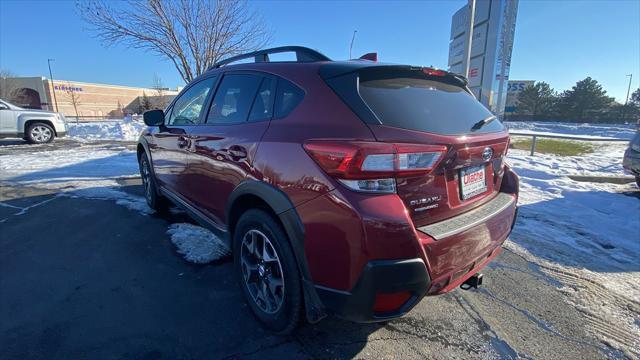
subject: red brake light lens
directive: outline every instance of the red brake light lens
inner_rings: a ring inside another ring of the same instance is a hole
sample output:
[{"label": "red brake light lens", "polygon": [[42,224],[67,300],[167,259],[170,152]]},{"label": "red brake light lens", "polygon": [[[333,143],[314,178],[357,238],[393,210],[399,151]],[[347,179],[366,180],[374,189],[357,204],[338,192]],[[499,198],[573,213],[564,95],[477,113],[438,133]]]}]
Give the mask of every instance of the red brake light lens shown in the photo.
[{"label": "red brake light lens", "polygon": [[445,71],[432,68],[423,68],[423,73],[429,76],[445,76],[446,74],[446,72]]},{"label": "red brake light lens", "polygon": [[338,179],[347,186],[357,191],[378,192],[395,192],[395,178],[429,172],[435,168],[443,158],[448,148],[438,145],[404,144],[396,144],[376,142],[352,142],[313,140],[304,144],[304,148],[325,172]]},{"label": "red brake light lens", "polygon": [[376,293],[375,300],[373,308],[374,313],[385,313],[399,310],[412,296],[410,292],[400,292],[396,293]]}]

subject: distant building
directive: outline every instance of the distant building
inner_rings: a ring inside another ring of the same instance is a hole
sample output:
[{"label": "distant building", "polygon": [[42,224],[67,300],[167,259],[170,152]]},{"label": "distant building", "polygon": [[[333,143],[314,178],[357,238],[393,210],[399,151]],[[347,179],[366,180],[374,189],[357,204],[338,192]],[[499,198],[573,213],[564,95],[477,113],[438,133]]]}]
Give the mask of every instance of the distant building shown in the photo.
[{"label": "distant building", "polygon": [[533,86],[536,82],[533,80],[509,80],[508,83],[506,102],[505,109],[504,111],[506,115],[510,115],[517,112],[517,102],[520,92],[529,86]]},{"label": "distant building", "polygon": [[[7,97],[7,101],[26,108],[41,109],[56,111],[56,101],[58,111],[68,116],[76,116],[76,107],[79,116],[92,117],[118,116],[124,113],[136,113],[140,112],[141,99],[144,93],[149,97],[154,107],[164,107],[177,95],[178,91],[165,89],[161,90],[162,97],[156,89],[92,83],[63,80],[51,80],[44,77],[14,77],[0,80],[0,86],[4,88],[3,94]],[[76,104],[74,108],[74,97]]]}]

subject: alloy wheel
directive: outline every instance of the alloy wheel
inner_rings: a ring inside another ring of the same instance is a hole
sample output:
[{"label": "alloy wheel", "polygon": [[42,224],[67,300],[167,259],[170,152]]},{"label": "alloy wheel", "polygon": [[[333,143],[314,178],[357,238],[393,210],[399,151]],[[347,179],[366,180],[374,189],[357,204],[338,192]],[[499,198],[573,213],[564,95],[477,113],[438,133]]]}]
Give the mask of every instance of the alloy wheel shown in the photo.
[{"label": "alloy wheel", "polygon": [[30,134],[33,140],[40,143],[49,141],[53,135],[51,130],[47,127],[45,126],[39,125],[33,127]]},{"label": "alloy wheel", "polygon": [[243,237],[240,256],[242,272],[245,285],[256,305],[264,312],[270,314],[276,313],[282,306],[284,302],[285,290],[284,278],[281,263],[277,253],[273,245],[267,236],[258,230],[252,229],[247,232]]}]

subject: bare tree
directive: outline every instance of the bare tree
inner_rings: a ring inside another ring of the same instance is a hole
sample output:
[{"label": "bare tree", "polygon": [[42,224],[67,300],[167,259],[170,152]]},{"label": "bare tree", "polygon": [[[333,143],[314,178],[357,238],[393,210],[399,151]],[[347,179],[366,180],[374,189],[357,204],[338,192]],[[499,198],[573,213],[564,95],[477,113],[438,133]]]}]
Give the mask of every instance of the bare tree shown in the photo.
[{"label": "bare tree", "polygon": [[155,101],[157,108],[164,110],[167,105],[166,92],[165,93],[166,88],[165,88],[161,78],[156,74],[154,74],[152,82],[152,87],[154,90],[155,94],[154,94],[156,98]]},{"label": "bare tree", "polygon": [[8,70],[4,69],[0,69],[0,99],[3,99],[7,101],[14,101],[14,99],[17,94],[16,92],[18,89],[16,84],[11,78],[15,77],[15,74]]},{"label": "bare tree", "polygon": [[226,57],[261,48],[268,43],[270,36],[261,16],[251,9],[246,0],[127,0],[123,2],[111,2],[107,0],[91,0],[84,2],[78,2],[78,7],[83,18],[102,41],[107,45],[123,43],[133,47],[149,50],[171,61],[183,79],[187,83],[204,72],[217,61]]},{"label": "bare tree", "polygon": [[67,82],[67,87],[66,92],[70,102],[72,103],[76,116],[76,123],[80,122],[79,121],[79,115],[78,108],[81,104],[80,100],[80,96],[76,90],[75,91],[76,88],[69,82]]}]

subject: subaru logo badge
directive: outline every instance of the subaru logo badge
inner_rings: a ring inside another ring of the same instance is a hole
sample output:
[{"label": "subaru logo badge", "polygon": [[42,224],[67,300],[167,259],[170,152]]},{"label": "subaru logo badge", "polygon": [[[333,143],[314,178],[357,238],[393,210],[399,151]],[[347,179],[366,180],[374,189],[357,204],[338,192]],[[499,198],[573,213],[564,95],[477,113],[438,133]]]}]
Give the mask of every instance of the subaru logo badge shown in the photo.
[{"label": "subaru logo badge", "polygon": [[482,159],[485,161],[487,161],[491,159],[493,154],[493,150],[489,147],[488,147],[484,149],[482,153]]}]

